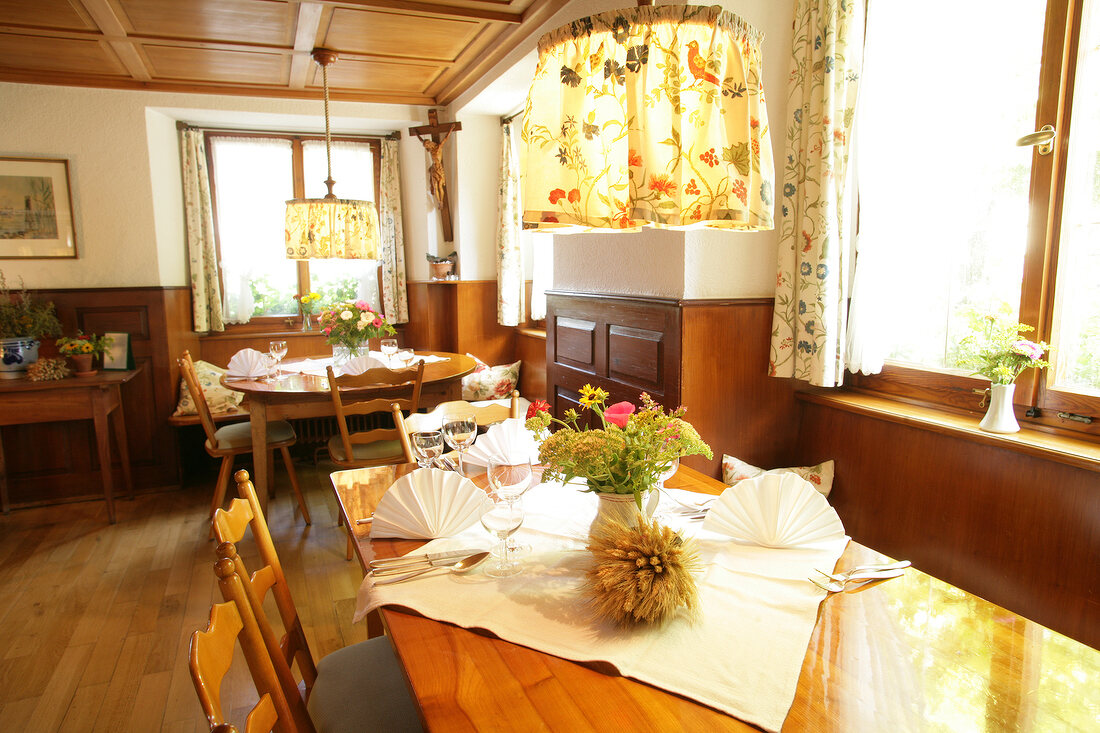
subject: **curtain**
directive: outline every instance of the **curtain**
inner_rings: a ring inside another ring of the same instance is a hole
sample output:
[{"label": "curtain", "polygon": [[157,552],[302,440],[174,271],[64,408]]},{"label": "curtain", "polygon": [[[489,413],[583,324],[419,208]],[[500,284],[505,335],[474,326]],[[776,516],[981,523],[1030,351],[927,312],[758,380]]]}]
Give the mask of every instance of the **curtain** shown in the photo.
[{"label": "curtain", "polygon": [[632,229],[645,224],[662,227],[686,227],[705,223],[717,227],[753,230],[773,228],[773,165],[764,95],[760,82],[760,34],[745,21],[717,6],[666,5],[623,9],[582,18],[544,36],[539,42],[539,59],[524,114],[523,139],[526,147],[523,219],[542,228],[573,227]]},{"label": "curtain", "polygon": [[516,326],[525,320],[525,277],[520,238],[522,232],[519,169],[517,156],[514,146],[514,124],[509,122],[502,125],[501,166],[498,199],[499,223],[497,237],[498,323],[505,326]]},{"label": "curtain", "polygon": [[224,331],[221,297],[222,298],[217,259],[206,153],[202,131],[182,127],[180,135],[186,241],[189,256],[194,328],[195,332]]},{"label": "curtain", "polygon": [[408,310],[402,224],[401,189],[399,162],[399,145],[396,140],[384,139],[381,143],[381,167],[379,201],[380,233],[382,242],[380,255],[382,264],[382,297],[384,312],[391,323],[404,323],[408,321]]},{"label": "curtain", "polygon": [[524,233],[530,240],[530,247],[532,263],[532,291],[530,309],[531,320],[544,320],[546,316],[546,291],[553,286],[553,255],[554,235],[530,231]]},{"label": "curtain", "polygon": [[769,370],[772,376],[800,378],[818,386],[838,386],[843,383],[848,262],[843,215],[847,162],[859,80],[863,29],[861,4],[850,0],[798,0],[795,11],[793,52],[788,89],[787,153],[783,172],[777,283]]}]

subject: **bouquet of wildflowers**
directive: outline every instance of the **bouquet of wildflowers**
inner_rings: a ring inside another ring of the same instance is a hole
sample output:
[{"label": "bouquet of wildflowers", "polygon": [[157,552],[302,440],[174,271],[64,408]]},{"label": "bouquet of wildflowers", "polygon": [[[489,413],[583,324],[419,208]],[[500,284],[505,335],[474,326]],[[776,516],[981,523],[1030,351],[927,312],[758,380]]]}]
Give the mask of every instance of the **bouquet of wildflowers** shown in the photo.
[{"label": "bouquet of wildflowers", "polygon": [[4,275],[0,271],[0,338],[28,338],[33,339],[43,336],[56,336],[62,333],[61,325],[57,318],[53,302],[35,304],[24,287],[14,293],[9,290]]},{"label": "bouquet of wildflowers", "polygon": [[304,317],[308,317],[312,315],[314,308],[321,299],[321,295],[315,292],[311,292],[306,294],[296,294],[292,297],[298,302],[300,314]]},{"label": "bouquet of wildflowers", "polygon": [[339,345],[353,350],[372,338],[393,335],[397,332],[385,319],[381,313],[377,312],[364,300],[342,302],[322,308],[319,318],[320,329],[326,336],[326,342],[331,345]]},{"label": "bouquet of wildflowers", "polygon": [[604,406],[609,393],[586,384],[581,390],[580,400],[583,408],[590,409],[602,427],[591,429],[579,424],[580,415],[573,408],[567,411],[561,420],[552,417],[547,403],[538,404],[525,426],[541,438],[547,434],[551,425],[556,424],[558,429],[543,439],[538,460],[547,466],[544,478],[566,482],[576,477],[586,478],[589,491],[622,494],[633,493],[640,509],[643,492],[653,488],[662,474],[680,457],[694,455],[712,456],[712,452],[691,424],[681,419],[686,410],[682,406],[667,414],[647,393],[640,394],[641,410],[628,401]]},{"label": "bouquet of wildflowers", "polygon": [[113,342],[113,338],[106,336],[98,336],[94,334],[86,335],[78,330],[75,337],[62,337],[55,342],[59,353],[64,356],[73,356],[85,354],[101,357]]},{"label": "bouquet of wildflowers", "polygon": [[988,378],[994,385],[1011,385],[1023,371],[1032,368],[1045,368],[1050,364],[1042,358],[1050,346],[1042,341],[1036,342],[1025,339],[1023,335],[1035,330],[1031,326],[1001,319],[993,315],[985,315],[976,319],[975,332],[960,341],[959,366],[974,368],[974,375]]}]

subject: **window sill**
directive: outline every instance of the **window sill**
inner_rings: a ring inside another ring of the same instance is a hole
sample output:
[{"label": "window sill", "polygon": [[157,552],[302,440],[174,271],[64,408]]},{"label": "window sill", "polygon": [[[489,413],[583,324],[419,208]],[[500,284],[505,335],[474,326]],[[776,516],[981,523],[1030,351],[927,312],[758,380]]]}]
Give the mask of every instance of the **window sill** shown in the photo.
[{"label": "window sill", "polygon": [[1019,433],[1004,435],[984,432],[978,428],[979,417],[971,414],[957,414],[924,406],[915,405],[864,393],[835,390],[798,391],[796,395],[799,400],[813,403],[915,428],[995,447],[1100,473],[1100,445],[1091,441],[1024,428]]}]

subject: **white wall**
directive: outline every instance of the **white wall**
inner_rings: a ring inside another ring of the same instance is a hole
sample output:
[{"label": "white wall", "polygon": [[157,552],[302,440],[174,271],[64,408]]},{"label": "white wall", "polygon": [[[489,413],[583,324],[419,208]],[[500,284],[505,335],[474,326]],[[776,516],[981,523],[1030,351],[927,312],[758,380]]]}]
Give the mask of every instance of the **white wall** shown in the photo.
[{"label": "white wall", "polygon": [[[323,132],[322,106],[318,101],[146,92],[0,83],[0,156],[65,158],[69,159],[78,254],[75,260],[4,260],[0,266],[13,284],[23,278],[29,288],[54,288],[124,286],[180,286],[188,283],[183,221],[176,119],[207,126]],[[407,127],[426,123],[425,107],[338,102],[331,105],[333,133],[385,133],[400,129],[407,269],[410,280],[428,276],[423,254],[434,232],[427,194],[426,157],[420,142],[404,133]]]}]

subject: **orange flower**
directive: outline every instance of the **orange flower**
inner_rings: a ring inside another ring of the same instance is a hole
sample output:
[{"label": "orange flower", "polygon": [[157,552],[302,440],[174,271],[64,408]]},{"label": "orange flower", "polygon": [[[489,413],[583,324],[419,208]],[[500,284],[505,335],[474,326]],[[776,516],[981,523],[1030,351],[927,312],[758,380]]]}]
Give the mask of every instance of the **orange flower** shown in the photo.
[{"label": "orange flower", "polygon": [[694,211],[691,216],[691,219],[697,221],[701,219],[701,207],[696,207]]},{"label": "orange flower", "polygon": [[675,189],[675,185],[671,180],[668,175],[664,174],[658,175],[655,174],[650,176],[649,187],[650,190],[666,196],[671,196]]},{"label": "orange flower", "polygon": [[542,222],[553,223],[559,223],[559,220],[555,216],[549,215],[544,215],[541,219]]},{"label": "orange flower", "polygon": [[581,198],[580,194],[579,189],[573,188],[568,194],[567,198],[570,203],[574,203],[579,202],[580,198]]},{"label": "orange flower", "polygon": [[549,200],[551,204],[557,204],[560,199],[566,197],[566,192],[562,189],[558,188],[551,191],[549,195]]},{"label": "orange flower", "polygon": [[636,151],[630,148],[628,156],[628,165],[631,167],[641,167],[643,164],[640,154]]},{"label": "orange flower", "polygon": [[750,116],[750,126],[753,130],[759,127],[759,121],[757,118],[753,117]]},{"label": "orange flower", "polygon": [[812,245],[812,240],[811,236],[804,229],[801,233],[805,241],[805,244],[802,250],[803,254],[807,252],[811,249]]},{"label": "orange flower", "polygon": [[613,216],[613,221],[616,227],[624,229],[635,227],[633,220],[629,217],[630,204],[616,201],[616,205],[618,208],[618,213]]}]

